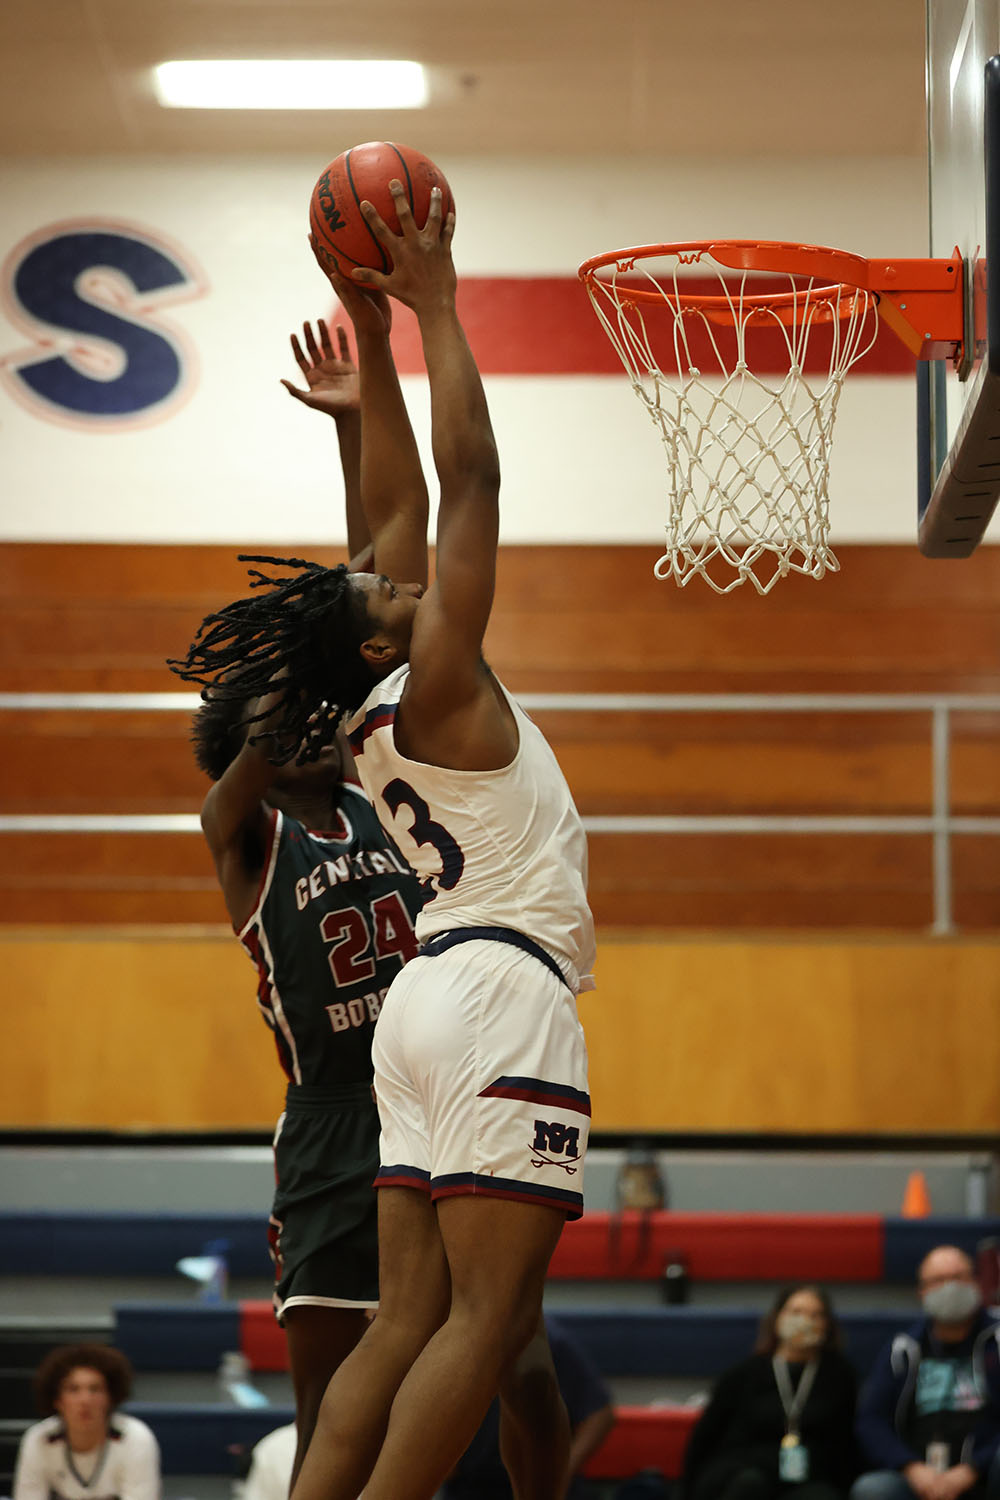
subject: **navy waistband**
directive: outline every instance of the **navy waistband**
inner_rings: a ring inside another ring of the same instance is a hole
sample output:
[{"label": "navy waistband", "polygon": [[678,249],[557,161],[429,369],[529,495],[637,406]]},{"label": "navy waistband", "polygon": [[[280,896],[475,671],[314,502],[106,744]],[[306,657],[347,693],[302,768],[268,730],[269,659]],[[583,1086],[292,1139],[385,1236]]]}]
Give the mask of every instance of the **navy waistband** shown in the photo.
[{"label": "navy waistband", "polygon": [[355,1083],[325,1086],[289,1083],[286,1088],[285,1107],[288,1112],[319,1112],[338,1109],[353,1103],[372,1103],[372,1085],[368,1082],[359,1081]]},{"label": "navy waistband", "polygon": [[433,957],[460,943],[475,940],[484,940],[506,943],[532,955],[546,966],[567,989],[571,987],[552,955],[533,939],[515,929],[483,926],[459,928],[436,934],[420,946],[419,955]]}]

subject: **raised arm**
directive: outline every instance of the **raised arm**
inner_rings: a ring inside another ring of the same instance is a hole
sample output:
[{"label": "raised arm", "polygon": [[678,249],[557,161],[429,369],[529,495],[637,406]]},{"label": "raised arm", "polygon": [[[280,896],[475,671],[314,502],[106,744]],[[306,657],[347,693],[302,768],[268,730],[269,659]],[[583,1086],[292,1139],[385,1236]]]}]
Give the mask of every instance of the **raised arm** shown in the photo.
[{"label": "raised arm", "polygon": [[304,351],[295,333],[290,339],[293,356],[306,383],[304,390],[285,378],[280,382],[292,396],[305,405],[332,418],[336,425],[345,492],[345,507],[349,558],[352,571],[367,571],[371,568],[370,537],[361,501],[361,418],[358,370],[351,358],[346,332],[342,325],[336,325],[337,347],[335,351],[328,324],[317,318],[318,341],[312,326],[308,321],[303,324]]},{"label": "raised arm", "polygon": [[[266,755],[267,741],[244,738],[241,746],[219,775],[218,768],[226,754],[221,751],[218,764],[210,773],[216,776],[203,801],[200,823],[214,863],[226,906],[234,927],[240,929],[252,911],[254,897],[267,856],[267,837],[273,815],[263,802],[279,771]],[[211,702],[198,712],[205,719],[194,727],[195,741],[206,751],[198,756],[209,770],[214,751],[209,739],[216,710]],[[245,709],[248,715],[258,711],[252,700]],[[241,726],[233,735],[246,733]]]},{"label": "raised arm", "polygon": [[[206,795],[201,812],[201,825],[215,866],[229,916],[238,930],[250,915],[268,854],[268,838],[274,812],[265,803],[283,768],[275,761],[287,758],[287,746],[279,746],[269,732],[271,725],[266,712],[279,695],[247,703],[243,718],[246,730],[240,724],[233,737],[242,736],[242,745],[214,781]],[[324,753],[327,777],[331,784],[344,775],[344,756],[350,754],[340,736]],[[215,751],[208,741],[211,722],[201,725],[201,738],[206,750],[201,757],[207,768]],[[211,702],[201,711],[210,719],[214,712]],[[199,725],[195,725],[195,739],[199,740]]]},{"label": "raised arm", "polygon": [[450,250],[454,224],[453,214],[442,223],[441,195],[434,189],[428,221],[421,230],[415,226],[401,183],[390,183],[402,232],[393,236],[370,203],[361,206],[367,220],[392,257],[393,271],[386,276],[372,271],[355,271],[355,278],[385,290],[416,311],[420,328],[431,393],[433,454],[441,488],[437,535],[436,582],[422,604],[410,652],[414,677],[438,676],[452,699],[479,688],[481,647],[493,600],[498,528],[499,462],[481,378],[457,315],[455,302],[456,278]]},{"label": "raised arm", "polygon": [[427,584],[428,493],[419,454],[390,347],[391,309],[387,298],[327,272],[331,285],[354,324],[358,350],[361,421],[361,451],[360,470],[362,507],[374,551],[373,570],[401,582]]},{"label": "raised arm", "polygon": [[478,660],[493,601],[499,524],[499,461],[482,382],[455,308],[454,274],[440,278],[438,293],[421,299],[417,306],[431,395],[433,454],[441,488],[437,532],[437,574],[440,605],[449,629],[456,632],[471,658]]}]

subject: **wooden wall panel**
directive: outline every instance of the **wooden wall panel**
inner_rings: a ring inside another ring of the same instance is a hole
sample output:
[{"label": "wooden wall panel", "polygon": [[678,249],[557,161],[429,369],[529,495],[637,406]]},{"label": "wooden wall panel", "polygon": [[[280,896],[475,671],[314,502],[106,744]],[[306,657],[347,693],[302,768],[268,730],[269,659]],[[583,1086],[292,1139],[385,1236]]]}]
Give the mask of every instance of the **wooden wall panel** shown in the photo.
[{"label": "wooden wall panel", "polygon": [[[595,993],[581,997],[581,1016],[588,1036],[595,1130],[817,1133],[988,1133],[1000,1130],[1000,947],[995,943],[964,941],[721,941],[601,941]],[[12,1059],[0,1097],[0,1126],[183,1129],[267,1128],[280,1110],[282,1085],[269,1034],[255,1011],[253,969],[231,935],[8,932],[0,938],[0,964],[18,1003],[8,1017],[7,1042]]]},{"label": "wooden wall panel", "polygon": [[208,783],[196,765],[189,747],[189,712],[14,711],[0,711],[0,763],[4,767],[0,788],[0,813],[140,813],[197,812]]},{"label": "wooden wall panel", "polygon": [[[931,795],[930,719],[928,714],[722,714],[539,711],[533,715],[556,752],[581,811],[597,813],[849,812],[918,813],[927,810]],[[100,811],[161,812],[197,810],[207,785],[189,750],[190,713],[1,710],[0,749],[4,774],[0,789],[0,812]],[[964,806],[990,801],[997,774],[990,761],[995,742],[978,738],[970,744],[955,741],[956,781],[970,782]]]},{"label": "wooden wall panel", "polygon": [[[926,930],[933,920],[931,840],[925,835],[768,835],[710,836],[594,834],[590,841],[591,900],[598,927],[649,930],[858,929],[881,932]],[[118,924],[227,925],[207,850],[198,834],[0,834],[0,909],[4,924],[107,925],[110,911]],[[996,837],[960,836],[954,843],[954,908],[958,927],[972,931],[1000,929],[1000,846]]]},{"label": "wooden wall panel", "polygon": [[[841,572],[824,580],[788,579],[765,600],[745,589],[723,600],[693,586],[683,591],[653,579],[651,547],[503,548],[487,653],[506,683],[519,691],[1000,692],[1000,548],[987,548],[962,563],[931,562],[909,547],[844,547]],[[928,715],[678,715],[545,712],[538,714],[585,814],[855,813],[922,814],[930,810],[931,774]],[[593,902],[599,922],[625,927],[925,927],[931,918],[930,851],[926,837],[733,838],[598,835],[592,840]],[[0,550],[0,691],[172,691],[183,686],[163,666],[166,654],[182,651],[203,615],[245,588],[245,571],[230,548],[9,544]],[[189,754],[187,714],[84,714],[0,712],[0,813],[197,812],[205,785]],[[0,833],[1,922],[222,922],[209,861],[195,836],[37,835],[27,841]],[[993,815],[1000,806],[1000,714],[956,714],[951,792],[956,812]],[[979,837],[955,843],[955,914],[970,928],[1000,927],[1000,884],[994,876],[1000,841]],[[340,553],[319,548],[320,560],[338,562]]]},{"label": "wooden wall panel", "polygon": [[20,1000],[8,1037],[18,1066],[8,1070],[0,1119],[4,1125],[130,1128],[186,1128],[261,1127],[273,1122],[281,1108],[283,1086],[270,1035],[256,1012],[254,969],[233,938],[198,940],[102,936],[92,940],[55,935],[41,939],[5,938],[0,949],[10,964],[9,979]]},{"label": "wooden wall panel", "polygon": [[637,835],[608,834],[591,837],[591,901],[598,924],[617,928],[746,930],[751,929],[922,929],[932,921],[931,850],[929,837],[886,835]]},{"label": "wooden wall panel", "polygon": [[[925,929],[933,914],[929,836],[681,836],[600,834],[591,838],[592,898],[602,937],[597,995],[583,998],[599,1129],[930,1131],[998,1129],[998,948],[989,942],[884,941],[875,931]],[[0,1124],[169,1128],[268,1126],[280,1107],[281,1085],[268,1034],[254,1012],[252,971],[227,929],[208,854],[198,835],[0,834],[0,940],[5,974],[14,994],[14,1057],[0,1101]],[[1000,548],[983,549],[965,563],[930,562],[908,547],[842,548],[842,572],[819,583],[791,578],[765,600],[745,589],[725,599],[653,580],[654,548],[503,548],[487,655],[514,691],[1000,693]],[[670,716],[540,714],[585,813],[925,812],[931,795],[927,716]],[[0,691],[168,691],[180,689],[162,659],[183,649],[204,614],[244,590],[245,574],[230,548],[25,545],[0,547]],[[188,751],[186,714],[75,715],[0,713],[0,812],[196,812],[205,786]],[[1000,715],[956,714],[951,787],[956,811],[995,815],[1000,807]],[[955,915],[964,928],[1000,931],[1000,839],[965,835],[954,840]],[[829,942],[719,940],[718,932],[809,927],[831,932]],[[637,931],[711,931],[711,940],[612,940]],[[835,929],[868,928],[870,942],[834,942]],[[92,935],[111,921],[127,925],[128,934]]]},{"label": "wooden wall panel", "polygon": [[110,912],[116,923],[187,925],[194,924],[228,924],[208,850],[199,834],[117,833],[0,833],[0,906],[5,924],[108,925]]},{"label": "wooden wall panel", "polygon": [[993,836],[958,835],[952,842],[952,860],[954,887],[954,912],[956,925],[963,930],[1000,930],[1000,838]]},{"label": "wooden wall panel", "polygon": [[[496,669],[515,690],[772,691],[1000,691],[1000,548],[987,547],[962,562],[932,561],[906,546],[840,548],[842,571],[819,582],[792,576],[763,599],[746,587],[723,599],[693,586],[681,591],[652,577],[655,547],[574,546],[501,548],[497,595],[486,649]],[[5,609],[0,644],[0,691],[38,689],[40,673],[54,687],[163,690],[175,684],[163,668],[163,656],[181,651],[204,614],[245,590],[245,573],[230,547],[7,544],[0,549],[0,595]],[[321,562],[343,560],[334,549],[312,549]]]},{"label": "wooden wall panel", "polygon": [[909,547],[840,548],[842,571],[819,582],[799,577],[782,581],[766,599],[745,588],[723,599],[692,586],[680,591],[651,577],[652,552],[645,548],[510,548],[502,552],[497,600],[487,646],[496,670],[524,691],[555,685],[583,690],[740,691],[996,691],[1000,681],[1000,548],[983,548],[965,563],[933,562]]},{"label": "wooden wall panel", "polygon": [[992,944],[746,942],[601,944],[597,991],[580,1004],[590,1051],[592,1092],[605,1128],[791,1131],[995,1131],[1000,1125],[1000,951]]},{"label": "wooden wall panel", "polygon": [[[533,715],[554,748],[581,810],[587,813],[655,813],[659,814],[917,812],[927,809],[931,793],[930,719],[928,714],[677,713],[673,712],[584,713],[540,711]],[[1000,714],[995,729],[1000,739]]]},{"label": "wooden wall panel", "polygon": [[[246,567],[236,561],[236,549],[210,546],[136,546],[45,544],[6,544],[0,547],[0,596],[5,610],[0,632],[0,691],[173,691],[183,686],[165,667],[166,657],[182,655],[203,617],[247,589]],[[346,560],[342,550],[317,549],[310,555],[330,564]],[[248,545],[246,552],[273,552],[274,548]]]}]

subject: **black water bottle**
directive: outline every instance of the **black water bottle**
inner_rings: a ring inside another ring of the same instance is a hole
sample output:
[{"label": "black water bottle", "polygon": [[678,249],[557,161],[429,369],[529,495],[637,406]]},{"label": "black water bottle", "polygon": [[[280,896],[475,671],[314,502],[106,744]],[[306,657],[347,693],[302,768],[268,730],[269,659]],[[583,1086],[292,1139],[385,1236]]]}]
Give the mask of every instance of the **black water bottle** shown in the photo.
[{"label": "black water bottle", "polygon": [[662,1299],[666,1304],[675,1306],[688,1304],[690,1294],[690,1282],[687,1258],[682,1249],[667,1250],[661,1276],[661,1291]]}]

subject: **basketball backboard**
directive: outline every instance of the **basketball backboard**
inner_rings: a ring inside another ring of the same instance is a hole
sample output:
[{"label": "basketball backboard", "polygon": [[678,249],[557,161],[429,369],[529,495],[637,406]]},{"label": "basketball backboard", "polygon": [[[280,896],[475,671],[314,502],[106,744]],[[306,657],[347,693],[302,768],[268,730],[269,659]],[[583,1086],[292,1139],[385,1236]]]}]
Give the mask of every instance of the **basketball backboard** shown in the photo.
[{"label": "basketball backboard", "polygon": [[962,362],[957,370],[950,362],[929,361],[918,364],[919,537],[921,550],[929,556],[967,557],[979,544],[1000,494],[1000,0],[927,0],[927,89],[931,255],[947,258],[957,245],[966,266],[966,332]]}]

